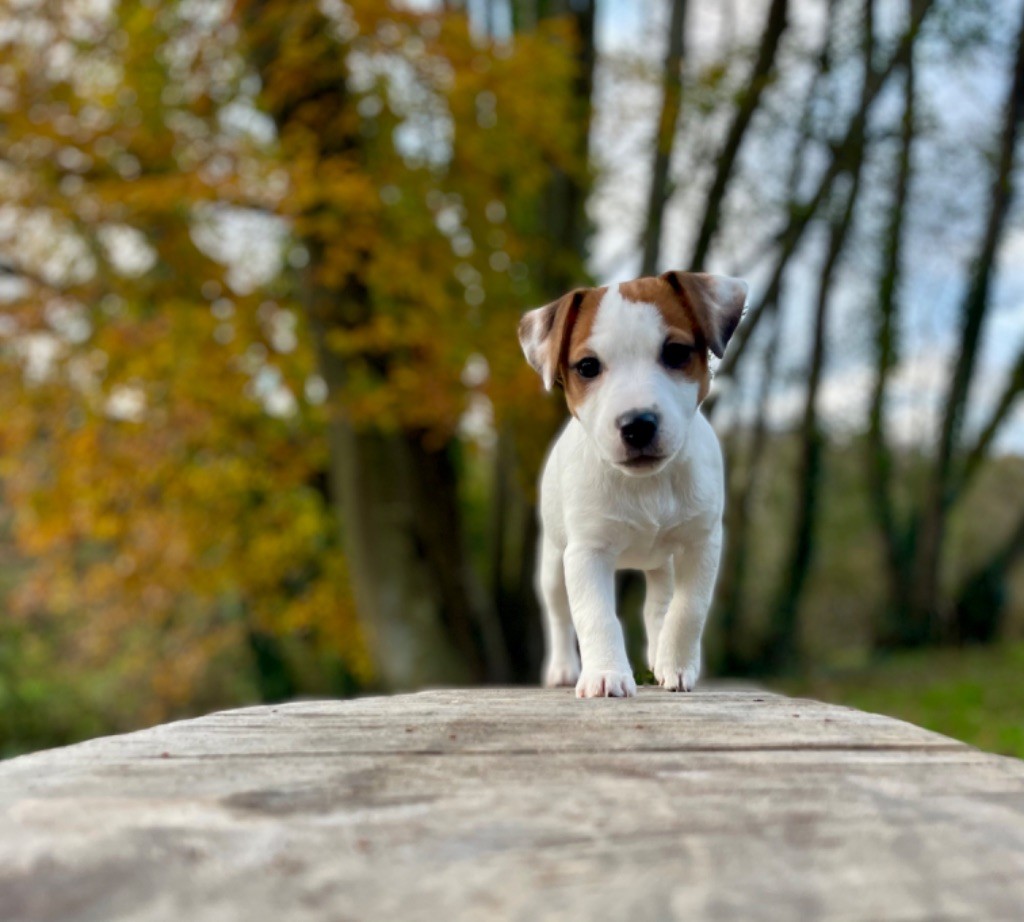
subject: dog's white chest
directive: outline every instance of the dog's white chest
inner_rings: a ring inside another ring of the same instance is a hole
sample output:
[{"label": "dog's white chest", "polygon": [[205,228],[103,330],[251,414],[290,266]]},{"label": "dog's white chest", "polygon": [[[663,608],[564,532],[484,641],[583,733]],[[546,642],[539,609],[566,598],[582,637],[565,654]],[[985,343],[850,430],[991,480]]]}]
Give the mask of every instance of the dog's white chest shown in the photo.
[{"label": "dog's white chest", "polygon": [[685,540],[688,524],[694,513],[678,484],[668,482],[658,485],[659,489],[627,492],[616,498],[616,524],[618,533],[617,566],[622,569],[656,569],[662,567]]}]

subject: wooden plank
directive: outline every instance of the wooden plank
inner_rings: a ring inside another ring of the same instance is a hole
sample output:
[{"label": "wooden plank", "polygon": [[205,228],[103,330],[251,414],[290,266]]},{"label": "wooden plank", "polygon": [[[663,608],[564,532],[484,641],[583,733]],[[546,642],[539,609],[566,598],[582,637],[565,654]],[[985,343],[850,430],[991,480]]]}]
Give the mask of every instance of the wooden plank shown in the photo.
[{"label": "wooden plank", "polygon": [[634,700],[576,701],[569,691],[475,689],[336,702],[306,702],[225,712],[0,763],[0,919],[33,922],[63,919],[229,920],[470,919],[992,919],[1024,919],[1024,762],[989,755],[909,724],[848,709],[747,690],[714,690],[681,696],[647,688]]}]

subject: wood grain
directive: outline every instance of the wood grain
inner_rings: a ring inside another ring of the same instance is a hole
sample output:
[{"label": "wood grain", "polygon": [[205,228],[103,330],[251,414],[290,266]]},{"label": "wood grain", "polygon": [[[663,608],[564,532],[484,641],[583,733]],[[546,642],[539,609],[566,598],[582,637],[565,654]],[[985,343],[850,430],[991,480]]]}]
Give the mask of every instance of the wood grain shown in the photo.
[{"label": "wood grain", "polygon": [[0,762],[0,918],[7,922],[57,920],[379,920],[576,919],[855,920],[1024,919],[1024,762],[986,754],[909,724],[844,708],[748,690],[713,689],[686,696],[644,688],[636,700],[577,701],[564,690],[472,689],[345,701],[304,702],[221,713]]}]

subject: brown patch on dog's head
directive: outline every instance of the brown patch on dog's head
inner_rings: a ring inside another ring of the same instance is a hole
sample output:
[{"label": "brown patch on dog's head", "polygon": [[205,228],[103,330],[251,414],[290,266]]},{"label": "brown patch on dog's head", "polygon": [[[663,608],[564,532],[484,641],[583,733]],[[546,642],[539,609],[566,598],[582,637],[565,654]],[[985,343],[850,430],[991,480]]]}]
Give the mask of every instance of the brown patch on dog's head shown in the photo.
[{"label": "brown patch on dog's head", "polygon": [[[628,301],[655,305],[663,316],[668,333],[666,342],[693,347],[689,359],[677,370],[699,384],[699,401],[703,401],[710,389],[709,350],[720,358],[741,317],[746,297],[746,284],[738,280],[700,273],[668,272],[658,277],[646,277],[619,284],[619,294]],[[560,383],[564,388],[569,409],[575,416],[577,408],[598,378],[588,379],[574,371],[580,361],[592,355],[587,345],[606,287],[595,289],[578,289],[547,305],[524,315],[519,326],[519,339],[528,361],[542,377],[547,390]]]},{"label": "brown patch on dog's head", "polygon": [[709,345],[707,332],[699,313],[691,299],[683,295],[664,277],[646,277],[619,284],[619,292],[625,300],[654,305],[661,312],[667,331],[666,342],[692,347],[689,360],[677,371],[699,384],[698,402],[703,402],[710,389],[711,378],[708,353]]},{"label": "brown patch on dog's head", "polygon": [[670,271],[659,276],[659,280],[664,280],[672,289],[679,301],[687,307],[703,334],[708,347],[717,358],[722,358],[728,342],[741,320],[746,302],[748,287],[742,280],[724,276],[676,271]]},{"label": "brown patch on dog's head", "polygon": [[574,371],[576,365],[582,360],[592,355],[588,347],[591,332],[603,297],[608,288],[602,287],[597,289],[589,289],[581,301],[576,320],[565,344],[565,349],[559,369],[559,378],[565,392],[568,409],[573,415],[577,415],[577,408],[597,379],[586,379]]},{"label": "brown patch on dog's head", "polygon": [[745,282],[732,278],[701,273],[669,271],[655,279],[641,280],[661,283],[671,291],[671,301],[674,307],[665,308],[662,302],[657,302],[664,315],[671,334],[676,330],[692,335],[696,350],[694,356],[694,379],[700,383],[699,402],[703,402],[709,393],[711,380],[708,350],[718,358],[722,358],[728,342],[742,318],[748,290]]},{"label": "brown patch on dog's head", "polygon": [[605,289],[580,288],[568,293],[558,300],[524,314],[519,325],[519,340],[528,362],[541,376],[548,391],[556,384],[566,387],[571,353],[575,345],[588,338],[599,300]]}]

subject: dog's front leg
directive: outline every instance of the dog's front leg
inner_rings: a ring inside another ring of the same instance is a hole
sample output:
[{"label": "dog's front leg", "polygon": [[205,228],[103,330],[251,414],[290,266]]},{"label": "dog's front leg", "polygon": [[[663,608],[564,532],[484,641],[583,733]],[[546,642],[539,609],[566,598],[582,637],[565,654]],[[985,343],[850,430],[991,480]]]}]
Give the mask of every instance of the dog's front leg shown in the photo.
[{"label": "dog's front leg", "polygon": [[566,583],[572,617],[580,647],[582,670],[576,686],[577,697],[623,697],[636,695],[636,686],[626,653],[623,632],[615,611],[614,557],[606,551],[585,546],[569,544],[564,556]]},{"label": "dog's front leg", "polygon": [[664,567],[645,572],[646,586],[643,613],[647,643],[647,666],[653,671],[657,661],[658,644],[665,617],[673,596],[673,566],[670,558]]},{"label": "dog's front leg", "polygon": [[665,688],[672,691],[692,691],[699,677],[701,665],[701,639],[716,580],[722,545],[722,530],[719,524],[704,540],[689,543],[674,556],[674,595],[660,635],[657,658],[654,671],[656,680]]}]

